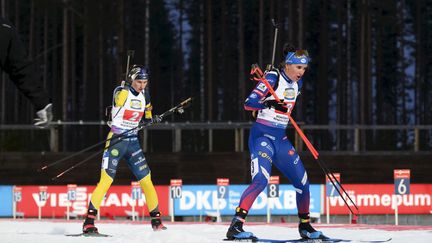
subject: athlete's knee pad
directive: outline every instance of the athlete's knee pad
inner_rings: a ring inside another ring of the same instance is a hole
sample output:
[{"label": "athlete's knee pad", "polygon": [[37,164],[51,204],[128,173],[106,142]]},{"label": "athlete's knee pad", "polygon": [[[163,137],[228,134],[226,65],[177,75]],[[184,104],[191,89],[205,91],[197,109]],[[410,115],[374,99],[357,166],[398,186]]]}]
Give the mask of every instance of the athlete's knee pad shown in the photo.
[{"label": "athlete's knee pad", "polygon": [[262,174],[267,180],[270,177],[271,167],[272,162],[273,164],[274,148],[272,144],[269,139],[264,137],[260,137],[255,140],[255,144],[251,154],[251,175],[253,180],[258,174]]},{"label": "athlete's knee pad", "polygon": [[308,177],[306,171],[304,171],[304,173],[300,180],[295,182],[292,182],[295,189],[297,193],[304,194],[308,194],[309,192],[309,182]]}]

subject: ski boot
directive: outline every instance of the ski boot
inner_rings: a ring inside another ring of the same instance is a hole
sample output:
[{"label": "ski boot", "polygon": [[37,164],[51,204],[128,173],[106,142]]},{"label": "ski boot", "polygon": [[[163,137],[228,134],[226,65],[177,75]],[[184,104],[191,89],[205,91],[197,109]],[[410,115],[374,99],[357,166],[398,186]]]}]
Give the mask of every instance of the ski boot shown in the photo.
[{"label": "ski boot", "polygon": [[299,229],[299,233],[302,239],[329,239],[320,231],[318,231],[313,228],[310,223],[310,218],[309,213],[304,213],[306,214],[299,214],[300,221],[298,229]]},{"label": "ski boot", "polygon": [[255,240],[258,238],[252,234],[254,233],[249,232],[245,232],[243,229],[243,225],[245,221],[248,211],[237,206],[235,215],[226,234],[226,236],[228,240],[242,239],[250,239]]},{"label": "ski boot", "polygon": [[94,222],[95,219],[98,211],[95,209],[88,209],[88,211],[85,220],[83,224],[83,228],[82,230],[84,234],[98,234],[98,229],[95,227]]},{"label": "ski boot", "polygon": [[152,212],[150,213],[152,229],[155,231],[165,230],[168,228],[164,226],[161,221],[161,216],[160,212]]}]

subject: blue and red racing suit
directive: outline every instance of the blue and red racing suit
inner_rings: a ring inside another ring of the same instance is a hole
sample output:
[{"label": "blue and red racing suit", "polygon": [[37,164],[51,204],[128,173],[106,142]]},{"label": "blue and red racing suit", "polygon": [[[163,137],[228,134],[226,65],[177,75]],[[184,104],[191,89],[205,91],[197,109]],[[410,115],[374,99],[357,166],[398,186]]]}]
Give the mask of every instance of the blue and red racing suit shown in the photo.
[{"label": "blue and red racing suit", "polygon": [[283,100],[287,109],[283,111],[265,105],[275,100],[266,86],[262,81],[259,82],[246,100],[244,106],[246,110],[254,110],[258,112],[256,121],[251,128],[249,139],[249,148],[251,155],[251,170],[252,182],[244,192],[241,197],[239,207],[248,211],[257,197],[266,187],[271,174],[272,164],[281,171],[283,175],[289,179],[295,188],[296,192],[296,201],[299,214],[309,212],[310,197],[308,177],[302,162],[294,147],[287,138],[285,130],[289,122],[286,112],[291,112],[294,106],[302,84],[301,78],[298,82],[290,80],[284,72],[271,71],[267,73],[265,77],[274,90],[278,97]]}]

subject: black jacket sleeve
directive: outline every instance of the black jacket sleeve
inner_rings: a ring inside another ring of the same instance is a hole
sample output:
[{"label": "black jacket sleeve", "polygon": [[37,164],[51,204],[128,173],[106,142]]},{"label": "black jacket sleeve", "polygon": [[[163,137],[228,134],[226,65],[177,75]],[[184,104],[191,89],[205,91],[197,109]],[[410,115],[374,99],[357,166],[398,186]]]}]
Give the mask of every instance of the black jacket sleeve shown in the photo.
[{"label": "black jacket sleeve", "polygon": [[40,110],[50,103],[50,99],[43,87],[38,73],[33,62],[27,59],[24,47],[11,23],[0,17],[0,69],[8,74],[10,79],[17,87],[32,103],[35,107],[36,110]]}]

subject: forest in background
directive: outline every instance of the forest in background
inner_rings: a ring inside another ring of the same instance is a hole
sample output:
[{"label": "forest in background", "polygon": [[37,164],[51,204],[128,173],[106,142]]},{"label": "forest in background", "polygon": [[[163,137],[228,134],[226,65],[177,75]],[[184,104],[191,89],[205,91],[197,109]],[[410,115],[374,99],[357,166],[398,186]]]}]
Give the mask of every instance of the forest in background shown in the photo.
[{"label": "forest in background", "polygon": [[[251,63],[259,63],[262,67],[271,62],[274,29],[270,19],[275,18],[280,24],[276,63],[282,60],[281,50],[284,42],[291,42],[299,48],[308,50],[312,60],[304,78],[304,86],[294,111],[296,120],[309,124],[397,125],[404,124],[432,124],[432,5],[425,0],[358,0],[222,0],[218,1],[180,0],[90,0],[0,0],[1,14],[16,26],[25,45],[30,59],[34,60],[40,72],[35,74],[35,79],[41,80],[53,99],[55,119],[66,121],[86,121],[105,120],[105,107],[111,104],[112,90],[124,79],[127,50],[135,50],[134,63],[148,65],[151,73],[150,88],[155,113],[162,112],[190,95],[195,98],[194,105],[182,116],[171,117],[168,121],[250,121],[250,115],[242,109],[244,100],[255,84],[248,79]],[[36,112],[3,73],[1,79],[0,124],[30,124]],[[401,149],[412,144],[412,131],[389,134],[373,132],[362,142],[374,145],[397,141]],[[325,133],[321,141],[333,141],[320,146],[331,148],[336,139],[331,133]],[[85,138],[86,133],[69,134],[71,140],[79,141]],[[342,144],[351,137],[347,135],[336,141]],[[421,134],[424,139],[432,137],[430,133]],[[99,137],[106,136],[101,132]]]}]

